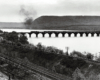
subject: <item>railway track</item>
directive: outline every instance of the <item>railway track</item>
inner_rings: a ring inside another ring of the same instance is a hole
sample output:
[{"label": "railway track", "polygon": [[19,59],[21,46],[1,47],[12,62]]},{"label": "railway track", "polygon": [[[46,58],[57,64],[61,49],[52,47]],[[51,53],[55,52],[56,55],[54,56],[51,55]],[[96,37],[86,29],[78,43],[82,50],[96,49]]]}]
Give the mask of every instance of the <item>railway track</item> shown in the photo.
[{"label": "railway track", "polygon": [[36,72],[45,76],[54,80],[73,80],[71,78],[61,74],[55,73],[51,71],[46,69],[46,68],[39,66],[36,65],[32,63],[27,62],[23,63],[25,62],[23,60],[19,58],[15,59],[11,57],[3,55],[4,54],[0,54],[0,58],[4,58],[6,60],[10,63],[15,63],[13,64],[19,65],[25,69],[25,70],[29,70],[33,72]]}]

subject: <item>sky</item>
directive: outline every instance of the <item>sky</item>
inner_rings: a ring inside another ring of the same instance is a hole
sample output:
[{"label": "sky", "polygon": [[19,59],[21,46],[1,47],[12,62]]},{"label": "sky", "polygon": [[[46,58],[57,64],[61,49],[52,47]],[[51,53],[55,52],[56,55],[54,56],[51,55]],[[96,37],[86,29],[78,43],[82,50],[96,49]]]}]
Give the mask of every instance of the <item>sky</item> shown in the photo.
[{"label": "sky", "polygon": [[[23,22],[25,20],[26,16],[30,16],[34,18],[32,19],[35,19],[41,16],[46,15],[54,15],[59,16],[74,15],[100,15],[100,0],[0,0],[0,22]],[[27,13],[29,14],[24,14]],[[26,12],[24,13],[22,12]]]},{"label": "sky", "polygon": [[[49,15],[64,16],[71,15],[73,16],[78,15],[76,16],[81,15],[100,16],[100,0],[0,0],[0,22],[22,22],[24,21],[26,17],[33,17],[33,19],[35,19],[39,17],[44,15],[48,15],[49,17]],[[50,46],[48,45],[54,46],[58,48],[63,49],[65,52],[65,48],[67,45],[70,49],[70,51],[77,50],[83,52],[85,51],[93,53],[99,53],[100,51],[100,46],[99,41],[100,43],[100,37],[98,38],[61,38],[57,39],[53,38],[50,39],[40,38],[29,39],[30,42],[34,44],[38,44],[36,43],[40,42],[44,45]]]}]

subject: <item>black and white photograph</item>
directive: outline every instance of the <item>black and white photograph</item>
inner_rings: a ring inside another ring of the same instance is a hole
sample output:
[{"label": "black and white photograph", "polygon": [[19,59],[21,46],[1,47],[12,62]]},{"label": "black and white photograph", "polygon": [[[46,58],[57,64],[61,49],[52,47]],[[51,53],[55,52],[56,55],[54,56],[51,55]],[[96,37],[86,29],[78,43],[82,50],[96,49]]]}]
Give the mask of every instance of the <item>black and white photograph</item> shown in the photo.
[{"label": "black and white photograph", "polygon": [[0,80],[100,80],[100,7],[100,0],[0,0]]}]

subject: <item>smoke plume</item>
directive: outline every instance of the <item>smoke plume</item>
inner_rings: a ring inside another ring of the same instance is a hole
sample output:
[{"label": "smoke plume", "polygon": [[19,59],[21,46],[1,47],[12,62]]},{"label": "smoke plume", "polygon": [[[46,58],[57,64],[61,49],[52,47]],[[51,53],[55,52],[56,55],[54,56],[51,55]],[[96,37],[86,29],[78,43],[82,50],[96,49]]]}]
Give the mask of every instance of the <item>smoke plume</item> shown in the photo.
[{"label": "smoke plume", "polygon": [[27,6],[27,7],[23,5],[22,5],[20,10],[20,14],[24,16],[25,17],[24,21],[25,19],[24,23],[27,29],[30,29],[33,21],[35,17],[37,14],[36,10],[31,6]]}]

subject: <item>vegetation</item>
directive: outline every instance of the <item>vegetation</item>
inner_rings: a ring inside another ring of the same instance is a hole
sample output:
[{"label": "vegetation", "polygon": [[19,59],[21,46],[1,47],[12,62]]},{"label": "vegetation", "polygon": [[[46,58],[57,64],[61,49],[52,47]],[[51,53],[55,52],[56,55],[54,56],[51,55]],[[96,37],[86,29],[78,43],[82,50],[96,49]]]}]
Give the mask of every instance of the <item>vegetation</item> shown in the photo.
[{"label": "vegetation", "polygon": [[88,59],[93,59],[93,55],[90,53],[89,53],[86,55]]},{"label": "vegetation", "polygon": [[[19,36],[18,35],[16,32],[6,33],[8,32],[2,32],[3,34],[2,33],[3,40],[0,40],[0,53],[3,54],[4,54],[13,58],[20,58],[25,60],[23,61],[30,62],[35,63],[35,64],[46,68],[54,72],[68,76],[73,77],[72,73],[73,74],[75,72],[79,74],[79,73],[83,75],[85,76],[83,77],[89,77],[90,72],[91,74],[92,69],[97,70],[98,70],[97,67],[100,67],[91,62],[92,60],[93,59],[93,55],[90,53],[89,53],[86,55],[82,54],[81,52],[75,51],[74,51],[68,55],[64,55],[65,53],[63,51],[51,46],[46,47],[40,43],[39,43],[36,45],[29,44],[27,40],[27,37],[23,35]],[[9,64],[10,65],[6,67],[7,71],[11,73],[12,76],[15,72],[16,73],[15,77],[20,78],[18,79],[26,80],[22,78],[26,76],[27,74],[28,78],[30,74],[18,68],[18,66],[11,65]],[[1,65],[5,63],[4,61],[1,61],[0,64]],[[78,80],[80,78],[79,76]],[[86,62],[89,61],[90,61],[90,62]],[[76,71],[78,70],[79,72]]]}]

